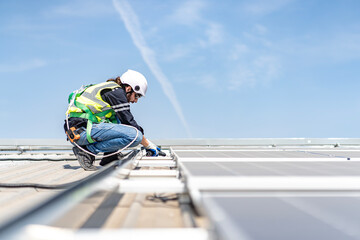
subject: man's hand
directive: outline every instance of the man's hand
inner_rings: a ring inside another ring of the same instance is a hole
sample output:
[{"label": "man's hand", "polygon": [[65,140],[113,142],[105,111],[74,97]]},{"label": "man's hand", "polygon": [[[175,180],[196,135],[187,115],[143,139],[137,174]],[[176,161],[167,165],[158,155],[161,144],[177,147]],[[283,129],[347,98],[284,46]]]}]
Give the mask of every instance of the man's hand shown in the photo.
[{"label": "man's hand", "polygon": [[151,141],[147,140],[149,144],[144,148],[148,149],[146,150],[149,151],[153,154],[150,156],[157,156],[159,155],[159,151],[161,151],[161,149],[153,143]]}]

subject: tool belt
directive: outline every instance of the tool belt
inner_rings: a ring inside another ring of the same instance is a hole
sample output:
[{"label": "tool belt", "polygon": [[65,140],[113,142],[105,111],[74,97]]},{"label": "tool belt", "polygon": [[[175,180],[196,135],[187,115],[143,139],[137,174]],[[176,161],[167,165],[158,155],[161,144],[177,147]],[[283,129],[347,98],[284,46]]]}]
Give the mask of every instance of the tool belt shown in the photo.
[{"label": "tool belt", "polygon": [[73,143],[79,140],[80,138],[80,134],[84,131],[86,131],[82,128],[75,129],[77,128],[74,127],[72,127],[66,131],[66,134],[69,140]]}]

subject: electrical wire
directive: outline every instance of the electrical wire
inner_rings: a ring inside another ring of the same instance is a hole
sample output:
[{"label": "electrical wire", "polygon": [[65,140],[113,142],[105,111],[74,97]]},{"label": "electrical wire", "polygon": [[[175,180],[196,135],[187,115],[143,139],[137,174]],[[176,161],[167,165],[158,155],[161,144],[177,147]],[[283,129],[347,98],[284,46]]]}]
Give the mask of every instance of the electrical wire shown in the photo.
[{"label": "electrical wire", "polygon": [[0,183],[0,188],[31,188],[50,189],[65,189],[70,187],[80,182],[81,181],[74,181],[74,182],[63,184],[59,184],[55,185],[47,184],[27,183]]},{"label": "electrical wire", "polygon": [[[0,188],[30,188],[49,189],[66,189],[71,187],[81,182],[85,181],[85,179],[81,179],[81,180],[74,181],[69,183],[61,184],[48,184],[28,183],[0,183]],[[134,152],[130,152],[122,156],[122,160],[121,160],[116,161],[121,163],[126,157],[129,158],[133,153]]]}]

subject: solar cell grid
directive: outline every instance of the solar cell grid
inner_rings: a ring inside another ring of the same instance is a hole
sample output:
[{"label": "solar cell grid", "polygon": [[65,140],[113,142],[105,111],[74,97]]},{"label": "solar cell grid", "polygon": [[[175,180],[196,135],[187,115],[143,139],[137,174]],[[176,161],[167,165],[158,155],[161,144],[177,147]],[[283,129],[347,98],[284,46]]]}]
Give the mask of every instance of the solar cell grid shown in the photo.
[{"label": "solar cell grid", "polygon": [[179,153],[176,153],[183,158],[186,158],[195,157],[193,156],[201,158],[203,157],[200,153],[196,152],[183,152]]},{"label": "solar cell grid", "polygon": [[329,158],[329,155],[320,153],[314,154],[306,152],[300,151],[175,151],[179,158]]},{"label": "solar cell grid", "polygon": [[310,149],[309,153],[316,154],[323,154],[329,156],[345,157],[350,158],[360,158],[360,151],[352,151],[346,150],[348,151],[341,150],[323,151],[311,151]]},{"label": "solar cell grid", "polygon": [[232,148],[234,149],[222,148],[209,148],[195,149],[188,148],[184,149],[176,149],[174,150],[179,157],[186,158],[200,157],[203,158],[269,158],[337,158],[360,158],[360,150],[348,149],[321,149],[307,148],[291,149],[281,148],[271,149],[267,148],[241,149]]},{"label": "solar cell grid", "polygon": [[[221,230],[224,239],[232,239],[244,237],[248,239],[359,239],[360,235],[360,209],[358,206],[360,202],[359,198],[353,197],[247,197],[223,197],[211,196],[211,194],[205,194],[204,201],[205,207],[216,222],[217,227]],[[217,211],[210,211],[215,208]],[[217,220],[221,216],[221,220]]]},{"label": "solar cell grid", "polygon": [[189,173],[190,177],[213,176],[360,176],[360,162],[351,162],[297,162],[296,163],[290,162],[183,162],[182,165]]},{"label": "solar cell grid", "polygon": [[300,146],[296,148],[280,148],[224,149],[218,148],[178,149],[174,151],[178,158],[179,167],[186,173],[188,186],[192,189],[197,189],[202,200],[203,207],[221,233],[220,239],[337,239],[360,239],[360,191],[360,151],[348,149],[332,148],[304,148]]}]

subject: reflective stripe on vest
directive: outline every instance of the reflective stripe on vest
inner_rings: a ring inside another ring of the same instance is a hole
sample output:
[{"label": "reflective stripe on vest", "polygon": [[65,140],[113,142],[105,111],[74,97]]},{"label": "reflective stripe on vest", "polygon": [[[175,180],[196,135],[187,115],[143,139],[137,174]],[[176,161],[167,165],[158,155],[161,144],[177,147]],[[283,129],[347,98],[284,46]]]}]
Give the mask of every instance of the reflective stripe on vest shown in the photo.
[{"label": "reflective stripe on vest", "polygon": [[[119,88],[120,86],[114,82],[104,82],[106,83],[101,83],[93,85],[89,87],[79,96],[75,98],[75,103],[71,105],[67,114],[74,113],[85,113],[82,109],[76,106],[76,104],[81,104],[87,107],[95,116],[97,120],[96,122],[102,122],[106,119],[111,118],[114,114],[110,105],[102,99],[101,95],[101,91],[105,89],[110,89]],[[109,112],[105,116],[101,116],[101,113],[107,111]],[[96,116],[98,113],[100,116]]]}]

